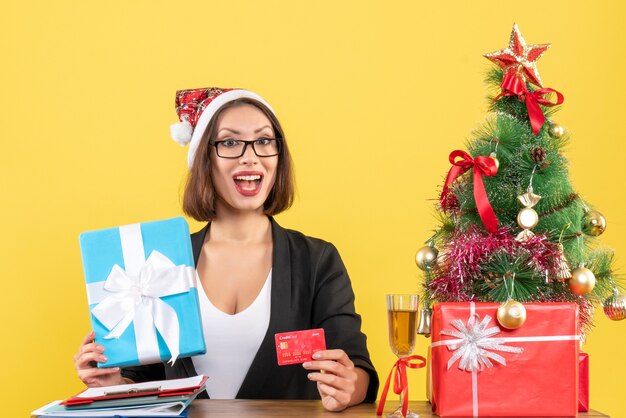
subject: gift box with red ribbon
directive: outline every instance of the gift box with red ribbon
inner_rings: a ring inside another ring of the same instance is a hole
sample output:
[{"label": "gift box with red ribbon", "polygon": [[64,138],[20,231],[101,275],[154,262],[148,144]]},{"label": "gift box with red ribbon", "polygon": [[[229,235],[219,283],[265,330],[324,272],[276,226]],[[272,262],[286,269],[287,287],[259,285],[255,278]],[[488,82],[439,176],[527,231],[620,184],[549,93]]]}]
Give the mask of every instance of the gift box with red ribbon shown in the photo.
[{"label": "gift box with red ribbon", "polygon": [[589,412],[589,354],[581,352],[579,356],[579,387],[578,412]]},{"label": "gift box with red ribbon", "polygon": [[441,417],[517,416],[547,416],[575,417],[578,410],[579,360],[578,307],[572,303],[525,303],[527,319],[522,326],[514,330],[509,330],[499,326],[496,318],[498,303],[450,302],[435,305],[432,320],[431,400],[434,412]]}]

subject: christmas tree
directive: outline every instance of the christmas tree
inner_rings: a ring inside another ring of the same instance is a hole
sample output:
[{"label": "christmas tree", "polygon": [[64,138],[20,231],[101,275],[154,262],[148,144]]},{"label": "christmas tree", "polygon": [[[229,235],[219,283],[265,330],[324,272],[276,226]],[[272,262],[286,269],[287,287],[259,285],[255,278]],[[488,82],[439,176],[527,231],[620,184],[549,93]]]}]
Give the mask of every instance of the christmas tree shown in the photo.
[{"label": "christmas tree", "polygon": [[490,112],[484,124],[474,132],[467,144],[468,151],[456,150],[450,154],[451,168],[445,181],[437,207],[441,222],[426,246],[417,251],[416,262],[425,274],[423,299],[426,308],[436,301],[486,301],[503,303],[501,325],[510,328],[521,326],[524,307],[518,302],[574,302],[580,306],[581,332],[591,327],[593,304],[602,304],[611,319],[623,319],[626,314],[626,298],[619,295],[617,281],[613,269],[614,254],[611,250],[599,247],[596,238],[606,229],[606,219],[575,191],[568,177],[568,162],[563,153],[563,147],[570,142],[569,133],[551,119],[564,100],[563,95],[554,89],[544,88],[537,67],[537,61],[551,44],[528,45],[514,24],[508,48],[484,55],[497,65],[487,74],[487,82],[496,92],[489,98]]}]

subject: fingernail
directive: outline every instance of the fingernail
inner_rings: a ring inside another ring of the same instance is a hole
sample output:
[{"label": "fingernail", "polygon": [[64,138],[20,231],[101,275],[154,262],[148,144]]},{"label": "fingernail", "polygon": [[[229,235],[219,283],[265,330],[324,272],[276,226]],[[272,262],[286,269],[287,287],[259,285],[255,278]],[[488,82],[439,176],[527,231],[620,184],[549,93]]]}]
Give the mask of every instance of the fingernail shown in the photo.
[{"label": "fingernail", "polygon": [[312,373],[308,373],[310,374],[307,374],[307,378],[310,379],[312,378]]},{"label": "fingernail", "polygon": [[313,359],[317,359],[321,358],[321,354],[317,353],[314,353],[312,356]]},{"label": "fingernail", "polygon": [[97,344],[96,349],[100,351],[104,351],[104,347],[100,345],[98,345]]},{"label": "fingernail", "polygon": [[312,363],[310,362],[304,362],[303,365],[304,368],[310,367]]},{"label": "fingernail", "polygon": [[114,371],[118,371],[121,369],[118,367],[114,367],[113,369]]},{"label": "fingernail", "polygon": [[105,356],[100,356],[99,358],[101,362],[105,362],[107,361],[107,357]]}]

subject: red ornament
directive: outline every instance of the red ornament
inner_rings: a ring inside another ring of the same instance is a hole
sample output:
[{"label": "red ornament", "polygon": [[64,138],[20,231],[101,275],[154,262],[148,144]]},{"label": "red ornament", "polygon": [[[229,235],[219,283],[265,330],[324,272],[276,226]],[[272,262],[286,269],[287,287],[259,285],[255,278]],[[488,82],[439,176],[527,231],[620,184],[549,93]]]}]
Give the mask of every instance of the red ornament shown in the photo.
[{"label": "red ornament", "polygon": [[[442,192],[440,199],[444,207],[448,197],[449,186],[454,182],[454,180],[473,167],[474,192],[474,196],[478,212],[483,223],[489,232],[493,233],[497,231],[498,227],[498,220],[489,201],[482,178],[484,176],[496,176],[498,169],[493,158],[484,156],[480,156],[473,159],[467,152],[460,150],[454,150],[449,157],[449,161],[453,165],[448,174]],[[462,159],[456,161],[457,156]]]},{"label": "red ornament", "polygon": [[501,50],[485,54],[484,56],[505,70],[507,74],[511,74],[521,78],[524,82],[528,81],[542,88],[542,84],[536,64],[536,62],[550,46],[552,44],[539,44],[527,45],[516,23],[512,30],[508,47]]},{"label": "red ornament", "polygon": [[[536,136],[545,122],[545,117],[539,104],[546,106],[553,106],[562,104],[564,100],[564,96],[559,92],[550,88],[543,88],[530,92],[527,88],[525,82],[518,77],[510,73],[505,73],[501,86],[502,92],[495,98],[494,102],[498,100],[501,96],[517,96],[519,100],[526,103],[527,110],[533,132]],[[554,103],[544,98],[544,94],[555,93],[558,99]]]}]

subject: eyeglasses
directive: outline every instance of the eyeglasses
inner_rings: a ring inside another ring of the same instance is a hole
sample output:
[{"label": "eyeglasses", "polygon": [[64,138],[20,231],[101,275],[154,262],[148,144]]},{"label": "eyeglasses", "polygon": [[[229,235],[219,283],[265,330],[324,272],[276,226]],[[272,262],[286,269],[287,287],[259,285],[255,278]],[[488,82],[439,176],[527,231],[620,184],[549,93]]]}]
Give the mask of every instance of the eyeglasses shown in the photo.
[{"label": "eyeglasses", "polygon": [[248,145],[251,145],[254,152],[258,157],[271,157],[279,154],[280,150],[281,138],[266,138],[262,137],[251,141],[230,139],[219,141],[210,140],[209,144],[215,146],[218,156],[222,158],[238,158],[244,155]]}]

